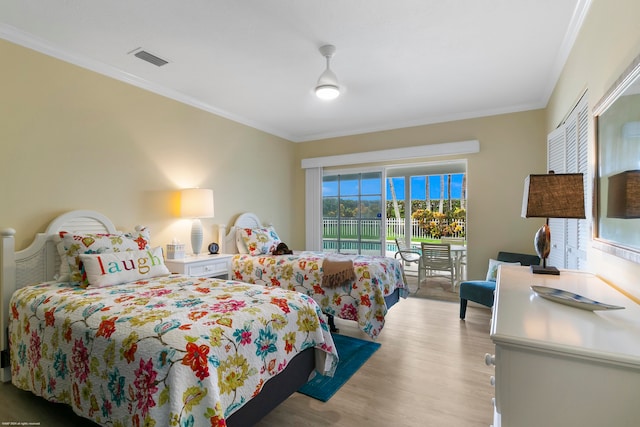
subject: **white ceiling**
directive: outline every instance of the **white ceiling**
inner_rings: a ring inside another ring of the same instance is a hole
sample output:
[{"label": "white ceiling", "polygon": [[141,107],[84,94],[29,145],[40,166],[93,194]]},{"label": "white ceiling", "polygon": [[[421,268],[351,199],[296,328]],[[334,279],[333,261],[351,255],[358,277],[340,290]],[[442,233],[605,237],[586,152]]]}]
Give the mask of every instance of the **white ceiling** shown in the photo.
[{"label": "white ceiling", "polygon": [[[3,0],[0,4],[0,37],[296,142],[526,110],[545,107],[591,0],[259,0],[232,1],[212,0],[120,0],[98,1],[76,0]],[[338,48],[330,66],[338,78],[343,92],[335,101],[321,101],[313,96],[313,89],[326,64],[318,49],[322,44],[333,44]],[[160,68],[139,59],[130,52],[141,48],[170,62]]]}]

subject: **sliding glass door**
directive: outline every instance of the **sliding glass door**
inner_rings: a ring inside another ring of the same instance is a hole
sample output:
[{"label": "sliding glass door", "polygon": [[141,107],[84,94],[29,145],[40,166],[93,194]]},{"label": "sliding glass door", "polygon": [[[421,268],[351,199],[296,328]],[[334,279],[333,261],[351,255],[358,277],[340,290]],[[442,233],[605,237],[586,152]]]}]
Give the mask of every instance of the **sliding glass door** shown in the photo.
[{"label": "sliding glass door", "polygon": [[342,174],[326,172],[323,177],[322,197],[323,201],[323,251],[334,252],[353,254],[374,255],[384,254],[384,226],[383,179],[381,170],[372,172]]}]

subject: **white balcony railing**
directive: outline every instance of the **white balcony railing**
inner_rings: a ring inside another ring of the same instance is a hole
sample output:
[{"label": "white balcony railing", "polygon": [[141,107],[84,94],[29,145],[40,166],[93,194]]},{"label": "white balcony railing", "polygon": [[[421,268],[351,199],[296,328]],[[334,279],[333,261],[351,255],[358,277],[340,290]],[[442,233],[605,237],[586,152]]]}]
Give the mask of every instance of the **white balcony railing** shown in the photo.
[{"label": "white balcony railing", "polygon": [[[379,240],[374,237],[380,235],[380,224],[381,220],[376,219],[364,220],[355,220],[341,219],[340,224],[341,228],[338,234],[338,220],[325,218],[323,220],[323,237],[328,239],[335,238],[340,234],[341,238],[345,239],[357,238],[360,236],[365,239],[369,238]],[[392,239],[397,236],[406,236],[404,219],[389,218],[386,220],[387,226],[386,234],[388,239]],[[415,238],[420,239],[436,239],[440,237],[433,236],[425,229],[419,226],[418,220],[412,219],[411,224],[410,235]],[[441,220],[432,221],[440,222],[441,221],[453,226],[449,228],[461,230],[447,237],[462,237],[465,235],[466,225],[464,219],[460,219],[454,220],[449,224],[449,220],[445,219]],[[357,229],[360,225],[360,230]]]}]

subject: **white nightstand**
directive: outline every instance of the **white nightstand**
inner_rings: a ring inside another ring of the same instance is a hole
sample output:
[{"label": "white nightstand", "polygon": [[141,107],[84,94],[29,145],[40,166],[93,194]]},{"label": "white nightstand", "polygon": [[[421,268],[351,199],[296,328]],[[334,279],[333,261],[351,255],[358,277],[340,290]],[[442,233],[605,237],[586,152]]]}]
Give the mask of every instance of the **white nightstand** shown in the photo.
[{"label": "white nightstand", "polygon": [[195,277],[218,277],[223,276],[228,277],[231,260],[234,255],[228,254],[219,254],[213,255],[205,254],[207,255],[189,256],[179,259],[166,259],[165,263],[170,272],[183,274]]}]

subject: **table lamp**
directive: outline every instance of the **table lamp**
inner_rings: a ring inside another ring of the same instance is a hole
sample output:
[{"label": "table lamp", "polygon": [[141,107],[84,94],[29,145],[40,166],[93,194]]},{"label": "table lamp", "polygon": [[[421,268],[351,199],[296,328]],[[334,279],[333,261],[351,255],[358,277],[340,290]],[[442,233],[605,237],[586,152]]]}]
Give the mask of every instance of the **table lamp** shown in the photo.
[{"label": "table lamp", "polygon": [[542,266],[531,266],[531,271],[536,274],[551,274],[556,275],[560,274],[557,268],[546,265],[546,260],[549,255],[551,244],[550,235],[549,218],[564,218],[585,219],[583,173],[555,174],[551,170],[548,174],[531,174],[525,180],[522,210],[522,217],[528,218],[533,217],[539,217],[546,218],[546,223],[535,233],[534,242],[536,252],[542,260]]},{"label": "table lamp", "polygon": [[191,241],[192,251],[194,255],[200,254],[203,240],[203,231],[200,218],[210,218],[214,216],[214,209],[213,190],[207,189],[194,188],[192,189],[185,189],[181,191],[181,200],[180,204],[182,217],[193,218],[191,233]]}]

